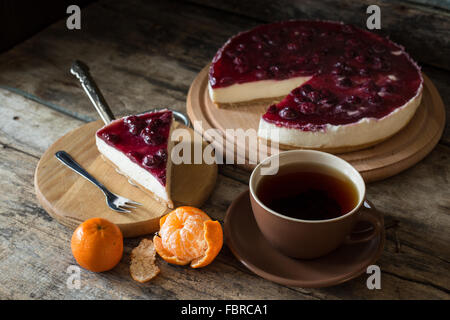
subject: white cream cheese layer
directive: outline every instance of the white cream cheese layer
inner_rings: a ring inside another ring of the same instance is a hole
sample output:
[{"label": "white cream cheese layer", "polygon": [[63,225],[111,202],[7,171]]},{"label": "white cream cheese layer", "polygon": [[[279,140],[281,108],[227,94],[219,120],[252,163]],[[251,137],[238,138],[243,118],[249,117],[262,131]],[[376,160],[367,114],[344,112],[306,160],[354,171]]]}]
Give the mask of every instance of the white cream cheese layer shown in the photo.
[{"label": "white cream cheese layer", "polygon": [[279,97],[288,95],[292,90],[300,86],[311,79],[311,76],[297,77],[284,80],[262,80],[239,84],[235,84],[227,87],[213,89],[208,82],[208,88],[210,96],[213,102],[218,103],[232,103],[256,100],[261,99]]}]

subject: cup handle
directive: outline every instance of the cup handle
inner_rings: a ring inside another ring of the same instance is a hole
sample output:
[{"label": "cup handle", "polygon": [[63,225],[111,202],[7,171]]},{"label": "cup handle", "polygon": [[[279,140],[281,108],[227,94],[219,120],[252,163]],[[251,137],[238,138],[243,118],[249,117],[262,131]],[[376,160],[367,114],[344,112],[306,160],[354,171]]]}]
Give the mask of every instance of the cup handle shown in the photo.
[{"label": "cup handle", "polygon": [[350,245],[369,241],[380,234],[384,227],[383,222],[383,218],[381,212],[377,211],[374,207],[370,202],[366,200],[360,210],[358,218],[358,222],[362,221],[367,222],[372,225],[372,229],[355,232],[354,230],[345,240],[344,243]]}]

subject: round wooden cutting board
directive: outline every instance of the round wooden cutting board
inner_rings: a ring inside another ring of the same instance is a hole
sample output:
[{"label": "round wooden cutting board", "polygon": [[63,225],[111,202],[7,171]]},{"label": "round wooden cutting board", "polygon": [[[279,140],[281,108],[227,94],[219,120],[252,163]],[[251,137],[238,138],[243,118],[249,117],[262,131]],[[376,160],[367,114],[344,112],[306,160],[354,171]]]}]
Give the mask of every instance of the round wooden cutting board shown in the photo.
[{"label": "round wooden cutting board", "polygon": [[[54,218],[64,225],[74,228],[87,219],[94,217],[106,218],[119,226],[123,233],[124,237],[133,237],[154,232],[159,229],[159,218],[171,210],[128,182],[127,178],[117,173],[114,168],[105,162],[98,151],[95,142],[95,133],[104,123],[100,120],[85,125],[70,132],[55,142],[42,156],[37,166],[35,174],[35,188],[38,200],[44,209]],[[188,205],[199,207],[206,201],[213,189],[217,178],[217,164],[187,164],[173,165],[172,172],[172,197],[175,206]],[[103,193],[94,185],[61,163],[54,155],[58,150],[63,150],[69,153],[73,158],[112,192],[143,204],[140,208],[133,209],[131,213],[119,213],[108,208]],[[206,144],[199,140],[191,139],[191,150],[200,142],[205,149]],[[193,134],[193,130],[186,127],[176,121],[177,128],[186,128]]]},{"label": "round wooden cutting board", "polygon": [[[359,150],[352,151],[322,150],[328,152],[335,153],[340,157],[351,163],[362,175],[366,182],[380,180],[396,174],[414,165],[426,156],[438,142],[442,134],[445,124],[445,108],[442,100],[435,86],[427,76],[423,74],[424,80],[424,87],[422,101],[415,114],[407,126],[393,136],[375,145]],[[266,142],[261,140],[251,145],[244,139],[237,139],[226,129],[244,129],[240,132],[252,129],[257,131],[261,115],[266,111],[268,104],[257,104],[243,107],[219,108],[210,99],[208,91],[208,73],[209,65],[200,72],[191,85],[187,98],[187,112],[196,131],[203,134],[204,139],[212,142],[216,149],[225,154],[234,154],[235,163],[250,171],[262,160],[267,156],[291,148],[280,146],[280,150],[266,146]]]}]

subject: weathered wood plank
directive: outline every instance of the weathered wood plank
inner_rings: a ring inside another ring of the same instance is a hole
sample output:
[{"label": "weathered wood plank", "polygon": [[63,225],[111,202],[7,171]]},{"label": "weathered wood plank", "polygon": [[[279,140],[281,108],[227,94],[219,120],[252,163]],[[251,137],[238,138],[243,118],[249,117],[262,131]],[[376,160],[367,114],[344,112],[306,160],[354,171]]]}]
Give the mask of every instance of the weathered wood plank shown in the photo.
[{"label": "weathered wood plank", "polygon": [[409,0],[409,2],[411,2],[419,4],[424,6],[427,8],[433,7],[436,8],[440,8],[450,10],[450,1],[448,0]]},{"label": "weathered wood plank", "polygon": [[439,93],[444,103],[446,111],[446,122],[443,134],[440,141],[450,147],[450,123],[449,119],[450,115],[450,85],[449,87],[450,79],[450,72],[445,70],[436,68],[431,66],[422,66],[423,72],[429,76],[438,90]]},{"label": "weathered wood plank", "polygon": [[61,117],[60,113],[47,108],[21,96],[0,88],[0,137],[2,143],[24,151],[36,157],[38,157],[55,141],[64,134],[80,126],[85,122],[69,117]]}]

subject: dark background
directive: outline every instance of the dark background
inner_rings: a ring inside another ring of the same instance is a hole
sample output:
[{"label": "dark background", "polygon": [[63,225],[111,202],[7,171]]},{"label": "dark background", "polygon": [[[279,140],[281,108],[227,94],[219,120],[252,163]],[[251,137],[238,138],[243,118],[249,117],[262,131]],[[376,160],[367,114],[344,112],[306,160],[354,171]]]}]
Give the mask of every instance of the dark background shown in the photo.
[{"label": "dark background", "polygon": [[12,0],[0,0],[0,52],[5,51],[17,44],[25,40],[54,22],[66,16],[66,10],[69,5],[74,4],[79,5],[81,8],[87,4],[94,1],[90,0],[72,1],[68,0],[48,1],[34,1]]}]

